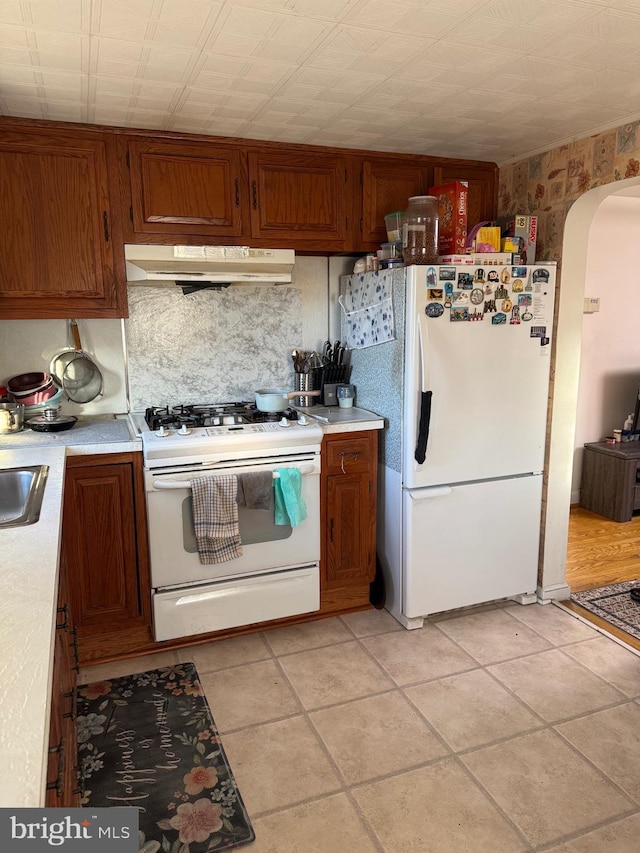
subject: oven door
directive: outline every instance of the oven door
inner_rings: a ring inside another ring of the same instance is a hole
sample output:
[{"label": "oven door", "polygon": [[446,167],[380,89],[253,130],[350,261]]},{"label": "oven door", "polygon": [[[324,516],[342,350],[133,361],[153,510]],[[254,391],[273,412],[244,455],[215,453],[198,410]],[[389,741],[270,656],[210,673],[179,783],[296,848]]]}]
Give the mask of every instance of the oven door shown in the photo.
[{"label": "oven door", "polygon": [[[223,462],[212,465],[145,472],[146,481],[152,587],[156,590],[250,576],[319,563],[320,555],[320,456],[312,453],[239,462]],[[240,557],[217,564],[201,564],[194,535],[190,478],[221,474],[237,474],[286,468],[297,467],[302,474],[302,496],[307,506],[307,518],[296,527],[275,525],[271,513],[239,506],[239,524],[243,553]]]}]

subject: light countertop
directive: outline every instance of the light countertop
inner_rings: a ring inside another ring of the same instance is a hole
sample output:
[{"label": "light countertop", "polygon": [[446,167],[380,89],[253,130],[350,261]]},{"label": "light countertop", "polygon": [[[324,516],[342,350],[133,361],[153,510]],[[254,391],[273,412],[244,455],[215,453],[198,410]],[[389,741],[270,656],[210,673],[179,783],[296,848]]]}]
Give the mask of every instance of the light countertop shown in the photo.
[{"label": "light countertop", "polygon": [[298,412],[316,420],[322,425],[324,433],[349,432],[384,428],[384,420],[379,415],[357,407],[343,408],[335,406],[313,406],[305,408],[296,407]]},{"label": "light countertop", "polygon": [[57,433],[39,433],[26,429],[18,433],[0,436],[0,468],[47,464],[48,472],[39,520],[33,525],[0,529],[0,672],[4,686],[0,703],[0,753],[4,770],[0,777],[0,807],[40,806],[44,804],[48,750],[51,692],[65,463],[66,456],[72,454],[116,453],[139,450],[142,444],[132,436],[127,418],[81,418],[72,429]]},{"label": "light countertop", "polygon": [[[0,777],[0,807],[42,806],[45,801],[52,677],[65,464],[67,455],[131,452],[141,450],[141,441],[132,433],[128,416],[81,417],[72,429],[56,433],[40,433],[26,428],[18,433],[0,436],[0,468],[45,464],[49,468],[39,521],[29,526],[0,529],[0,673],[3,677],[4,690],[0,703],[0,753],[3,763],[3,772]],[[385,422],[379,416],[358,408],[311,407],[303,412],[318,420],[327,433],[383,428]]]}]

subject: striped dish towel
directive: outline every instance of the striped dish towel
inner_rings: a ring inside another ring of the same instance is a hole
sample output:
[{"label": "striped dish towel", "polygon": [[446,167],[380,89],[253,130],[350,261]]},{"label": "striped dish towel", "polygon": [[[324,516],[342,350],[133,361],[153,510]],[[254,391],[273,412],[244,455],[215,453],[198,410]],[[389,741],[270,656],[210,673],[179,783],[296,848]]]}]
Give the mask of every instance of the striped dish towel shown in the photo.
[{"label": "striped dish towel", "polygon": [[235,475],[221,475],[223,476],[195,478],[191,480],[194,526],[200,563],[205,564],[221,563],[242,556],[243,552],[240,537],[238,518],[238,507],[236,502],[237,486],[237,479]]}]

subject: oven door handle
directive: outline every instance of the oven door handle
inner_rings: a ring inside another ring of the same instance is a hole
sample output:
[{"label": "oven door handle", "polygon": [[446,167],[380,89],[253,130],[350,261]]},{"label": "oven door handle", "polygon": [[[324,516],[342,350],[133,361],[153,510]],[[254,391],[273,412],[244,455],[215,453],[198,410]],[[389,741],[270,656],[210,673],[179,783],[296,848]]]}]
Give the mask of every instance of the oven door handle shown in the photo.
[{"label": "oven door handle", "polygon": [[[154,489],[168,490],[169,489],[191,489],[192,485],[191,480],[163,480],[154,478],[152,484]],[[314,466],[310,465],[308,466],[301,466],[297,469],[303,475],[313,474],[316,470]],[[272,472],[273,479],[278,479],[279,475],[277,471]]]}]

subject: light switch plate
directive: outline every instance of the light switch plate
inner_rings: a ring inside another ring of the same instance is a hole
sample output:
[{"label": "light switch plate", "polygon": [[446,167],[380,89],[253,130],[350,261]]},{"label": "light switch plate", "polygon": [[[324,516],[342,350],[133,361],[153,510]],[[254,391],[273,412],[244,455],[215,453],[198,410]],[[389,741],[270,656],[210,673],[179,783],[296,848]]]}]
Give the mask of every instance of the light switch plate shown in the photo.
[{"label": "light switch plate", "polygon": [[599,312],[600,308],[600,298],[584,298],[583,313],[592,313]]}]

